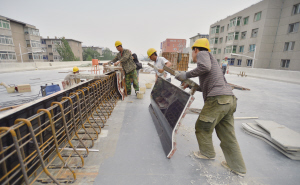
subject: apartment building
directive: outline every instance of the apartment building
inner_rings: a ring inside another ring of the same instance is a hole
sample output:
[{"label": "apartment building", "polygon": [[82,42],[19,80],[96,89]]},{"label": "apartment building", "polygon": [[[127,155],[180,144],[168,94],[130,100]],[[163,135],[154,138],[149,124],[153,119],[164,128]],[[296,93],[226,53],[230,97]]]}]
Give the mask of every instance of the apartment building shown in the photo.
[{"label": "apartment building", "polygon": [[41,48],[39,30],[35,26],[19,21],[9,18],[0,15],[0,62],[36,62],[43,61],[41,53]]},{"label": "apartment building", "polygon": [[186,39],[166,39],[165,41],[161,42],[161,48],[162,52],[177,52],[182,53],[184,48],[186,48]]},{"label": "apartment building", "polygon": [[82,46],[82,48],[83,50],[88,49],[88,48],[98,52],[98,54],[99,52],[102,57],[103,51],[102,53],[103,49],[103,48],[95,46],[96,47],[92,46]]},{"label": "apartment building", "polygon": [[299,30],[300,14],[300,0],[264,0],[228,17],[215,23],[210,26],[210,33],[209,37],[211,52],[220,63],[225,57],[229,57],[229,65],[235,66],[261,68],[295,70],[300,71],[300,34]]},{"label": "apartment building", "polygon": [[[61,39],[56,37],[55,38],[51,38],[47,37],[48,38],[42,38],[40,39],[41,41],[42,57],[44,61],[54,62],[57,61],[62,61],[62,59],[57,51],[57,45],[61,45],[62,43]],[[74,53],[75,57],[78,57],[80,61],[83,61],[82,50],[82,42],[72,39],[65,39],[69,44],[73,53]]]},{"label": "apartment building", "polygon": [[191,48],[194,43],[197,39],[204,38],[205,38],[209,39],[209,35],[207,34],[203,34],[197,33],[197,35],[190,38],[189,37],[190,41],[190,46],[186,49],[188,49],[189,57],[189,62],[192,62],[192,50]]}]

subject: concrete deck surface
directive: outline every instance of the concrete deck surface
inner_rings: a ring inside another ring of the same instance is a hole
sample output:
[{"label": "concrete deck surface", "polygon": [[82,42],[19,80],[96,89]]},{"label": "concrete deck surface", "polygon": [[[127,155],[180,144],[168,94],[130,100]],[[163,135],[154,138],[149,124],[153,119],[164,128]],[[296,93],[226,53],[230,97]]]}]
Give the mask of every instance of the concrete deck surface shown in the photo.
[{"label": "concrete deck surface", "polygon": [[[172,185],[195,184],[264,184],[281,185],[300,184],[300,161],[292,161],[266,143],[243,132],[241,122],[254,122],[254,120],[235,120],[236,135],[247,167],[247,177],[241,178],[229,172],[221,166],[220,162],[224,159],[219,140],[214,132],[213,137],[214,145],[217,155],[215,160],[204,160],[196,159],[191,152],[199,150],[194,132],[194,125],[198,116],[194,114],[189,114],[185,117],[177,135],[177,150],[171,159],[166,158],[148,109],[151,89],[147,89],[143,99],[138,99],[133,95],[129,96],[123,101],[119,101],[117,105],[103,130],[107,135],[99,138],[94,147],[100,151],[90,153],[89,157],[85,158],[85,166],[75,184],[82,184],[109,185],[114,184],[123,185],[172,184]],[[300,116],[300,85],[248,77],[237,77],[237,75],[225,75],[228,82],[251,89],[251,91],[233,90],[238,99],[237,110],[234,117],[258,117],[263,120],[272,120],[300,133],[300,126],[299,122]],[[32,82],[28,79],[44,77],[48,79],[56,79],[59,83],[67,73],[57,73],[61,70],[36,71],[0,74],[0,80],[8,83],[16,83],[20,82],[7,80],[17,78],[25,83]],[[195,96],[195,100],[191,106],[193,108],[202,108],[204,104],[201,93],[197,92]],[[148,82],[154,82],[154,74],[140,74],[140,86]],[[8,96],[1,87],[1,101],[7,101]],[[178,81],[172,78],[172,83],[179,85]]]}]

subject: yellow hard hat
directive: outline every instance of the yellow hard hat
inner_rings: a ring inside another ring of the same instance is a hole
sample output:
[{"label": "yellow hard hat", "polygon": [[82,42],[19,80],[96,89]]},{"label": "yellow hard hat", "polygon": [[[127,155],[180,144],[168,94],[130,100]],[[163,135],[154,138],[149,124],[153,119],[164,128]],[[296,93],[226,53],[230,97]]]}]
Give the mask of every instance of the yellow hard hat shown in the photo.
[{"label": "yellow hard hat", "polygon": [[119,41],[116,41],[115,43],[115,47],[117,47],[123,44]]},{"label": "yellow hard hat", "polygon": [[192,47],[192,49],[195,47],[202,47],[208,49],[209,53],[211,51],[209,46],[209,42],[207,38],[200,38],[202,39],[197,39],[194,43]]},{"label": "yellow hard hat", "polygon": [[154,52],[155,54],[156,50],[153,48],[149,48],[151,49],[148,49],[147,54],[149,58]]},{"label": "yellow hard hat", "polygon": [[73,72],[75,72],[79,71],[79,69],[76,65],[74,68],[73,66]]}]

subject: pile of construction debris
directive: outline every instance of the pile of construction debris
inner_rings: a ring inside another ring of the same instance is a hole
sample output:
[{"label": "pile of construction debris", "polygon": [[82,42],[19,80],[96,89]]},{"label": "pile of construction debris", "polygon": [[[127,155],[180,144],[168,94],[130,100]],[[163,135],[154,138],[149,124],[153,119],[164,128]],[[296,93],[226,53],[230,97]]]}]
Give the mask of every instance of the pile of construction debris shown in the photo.
[{"label": "pile of construction debris", "polygon": [[300,134],[284,126],[272,121],[258,120],[256,120],[256,123],[243,123],[242,125],[245,132],[264,141],[289,158],[295,160],[300,160]]}]

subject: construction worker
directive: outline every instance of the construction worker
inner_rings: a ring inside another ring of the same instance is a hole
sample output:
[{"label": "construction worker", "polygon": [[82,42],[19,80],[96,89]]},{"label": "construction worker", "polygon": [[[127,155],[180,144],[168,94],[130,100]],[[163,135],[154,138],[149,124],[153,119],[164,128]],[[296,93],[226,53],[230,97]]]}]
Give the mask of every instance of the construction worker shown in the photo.
[{"label": "construction worker", "polygon": [[158,76],[162,77],[162,78],[167,80],[167,81],[171,82],[171,77],[170,73],[164,71],[163,67],[166,65],[167,67],[171,67],[173,65],[168,60],[163,57],[159,57],[156,52],[158,52],[153,48],[149,48],[147,52],[148,57],[153,61],[154,61],[154,66],[155,66],[160,70],[156,70],[155,68],[156,76],[155,74],[156,78],[155,82],[157,80]]},{"label": "construction worker", "polygon": [[229,66],[228,65],[228,59],[226,56],[223,61],[222,59],[222,67],[223,75],[225,75],[227,70],[228,70]]},{"label": "construction worker", "polygon": [[74,83],[78,84],[79,82],[80,84],[80,79],[76,78],[74,78],[74,74],[78,74],[79,73],[79,69],[76,65],[74,68],[73,66],[73,72],[67,75],[64,79],[64,80],[68,86],[73,84]]},{"label": "construction worker", "polygon": [[216,154],[215,153],[212,140],[212,133],[215,128],[217,135],[221,142],[220,145],[224,154],[226,161],[222,161],[222,166],[241,176],[244,176],[246,172],[246,167],[235,135],[233,114],[236,110],[237,100],[232,91],[231,87],[227,82],[219,66],[217,61],[210,52],[209,45],[209,41],[205,38],[200,39],[196,40],[192,47],[192,57],[194,62],[197,62],[197,68],[194,69],[188,72],[181,72],[174,77],[181,81],[182,81],[188,78],[199,77],[200,87],[198,90],[203,92],[204,106],[195,124],[195,132],[200,151],[194,152],[194,154],[197,158],[204,159],[214,159]]},{"label": "construction worker", "polygon": [[131,51],[122,47],[122,43],[120,41],[116,41],[115,44],[115,45],[116,48],[119,52],[113,60],[107,63],[102,64],[105,66],[109,63],[114,63],[114,66],[121,64],[122,67],[125,72],[125,80],[127,92],[127,95],[131,95],[131,78],[133,81],[133,86],[135,90],[135,92],[139,91],[139,87],[137,77],[136,64],[135,64],[131,55]]}]

